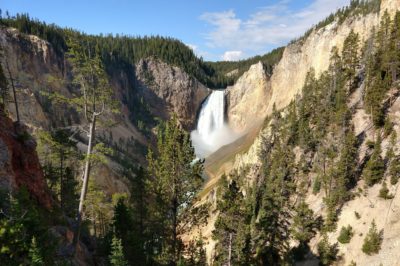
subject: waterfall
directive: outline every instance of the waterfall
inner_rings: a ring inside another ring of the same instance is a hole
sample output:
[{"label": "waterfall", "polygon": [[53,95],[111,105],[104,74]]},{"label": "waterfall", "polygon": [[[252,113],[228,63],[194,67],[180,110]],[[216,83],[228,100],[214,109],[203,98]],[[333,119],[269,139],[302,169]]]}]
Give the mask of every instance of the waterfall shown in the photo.
[{"label": "waterfall", "polygon": [[213,132],[222,128],[224,124],[224,91],[219,91],[215,90],[217,91],[213,91],[203,104],[199,115],[197,127],[197,131],[200,137],[205,140],[206,143],[211,144],[211,137]]},{"label": "waterfall", "polygon": [[198,119],[196,130],[192,131],[191,136],[192,142],[195,148],[196,154],[199,158],[204,158],[206,157],[224,145],[228,144],[234,140],[236,136],[225,123],[224,115],[225,105],[225,96],[223,90],[214,90],[202,104]]}]

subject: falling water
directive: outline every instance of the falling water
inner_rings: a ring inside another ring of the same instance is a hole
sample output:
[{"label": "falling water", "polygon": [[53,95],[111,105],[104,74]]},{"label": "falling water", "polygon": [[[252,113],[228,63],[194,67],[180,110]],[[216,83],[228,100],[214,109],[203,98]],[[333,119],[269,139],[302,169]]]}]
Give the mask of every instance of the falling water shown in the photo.
[{"label": "falling water", "polygon": [[214,90],[205,101],[202,105],[198,118],[197,129],[191,132],[192,141],[196,151],[197,156],[203,159],[224,145],[228,144],[233,141],[236,137],[234,133],[229,128],[225,123],[224,114],[225,106],[224,99],[225,101],[224,91],[220,90]]},{"label": "falling water", "polygon": [[197,127],[197,131],[200,137],[205,140],[206,143],[211,144],[212,133],[222,128],[224,124],[224,91],[213,91],[203,104],[199,115]]}]

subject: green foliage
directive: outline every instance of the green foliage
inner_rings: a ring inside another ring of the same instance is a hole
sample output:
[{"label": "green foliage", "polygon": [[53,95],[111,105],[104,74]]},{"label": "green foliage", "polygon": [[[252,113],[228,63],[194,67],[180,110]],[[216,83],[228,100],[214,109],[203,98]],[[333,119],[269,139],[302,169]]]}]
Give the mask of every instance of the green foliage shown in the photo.
[{"label": "green foliage", "polygon": [[329,242],[328,238],[326,234],[324,234],[322,239],[318,244],[317,248],[319,253],[320,265],[331,265],[336,259],[338,252],[337,243],[332,245]]},{"label": "green foliage", "polygon": [[394,130],[390,136],[389,148],[386,154],[386,160],[389,164],[388,171],[390,178],[390,183],[393,185],[397,184],[398,181],[400,176],[400,158],[397,154],[396,156],[397,148],[396,150],[397,135],[395,131]]},{"label": "green foliage", "polygon": [[[37,261],[39,265],[44,265],[53,261],[55,254],[55,244],[48,231],[48,216],[51,214],[42,214],[41,211],[29,197],[29,193],[25,188],[21,188],[15,195],[11,196],[4,193],[0,201],[0,208],[2,211],[0,215],[0,259],[4,265],[18,265],[23,264],[25,260]],[[46,250],[46,253],[42,253],[41,250]],[[41,260],[44,264],[39,264]]]},{"label": "green foliage", "polygon": [[319,193],[321,188],[321,183],[320,178],[316,177],[318,178],[315,178],[313,185],[313,194],[315,195]]},{"label": "green foliage", "polygon": [[373,34],[371,44],[366,45],[364,53],[366,56],[366,90],[364,98],[366,107],[366,111],[370,113],[375,126],[380,127],[384,126],[387,122],[385,116],[386,108],[390,105],[385,105],[384,102],[387,91],[391,88],[392,84],[397,78],[399,72],[400,62],[399,52],[397,46],[400,40],[400,33],[399,35],[400,26],[399,11],[392,21],[387,11],[383,15],[381,21],[380,26],[377,32]]},{"label": "green foliage", "polygon": [[[211,80],[213,80],[214,87],[219,88],[225,87],[227,85],[232,85],[244,72],[248,70],[250,66],[259,62],[262,63],[267,74],[271,75],[274,67],[280,60],[284,51],[284,47],[280,47],[275,49],[268,53],[261,56],[257,56],[243,60],[237,61],[206,62],[205,64],[209,69],[209,76],[211,73]],[[231,75],[227,76],[228,72]],[[209,86],[211,85],[207,84]]]},{"label": "green foliage", "polygon": [[368,255],[370,255],[377,254],[381,248],[383,231],[378,232],[377,228],[376,227],[375,220],[373,220],[370,227],[369,231],[364,239],[364,241],[362,247],[362,251]]},{"label": "green foliage", "polygon": [[38,148],[37,148],[44,171],[45,177],[48,183],[49,187],[57,197],[60,202],[60,206],[62,210],[67,216],[72,217],[76,215],[78,204],[78,195],[77,190],[78,182],[75,178],[75,174],[76,164],[80,162],[79,160],[80,156],[76,146],[76,142],[70,139],[72,133],[65,130],[59,129],[51,132],[41,131],[37,132],[38,138]]},{"label": "green foliage", "polygon": [[336,178],[337,178],[335,191],[332,194],[332,199],[334,202],[334,204],[340,204],[344,202],[350,198],[349,190],[356,182],[357,153],[357,142],[356,137],[354,134],[353,128],[349,128],[345,134],[344,138],[344,142],[341,149],[340,153],[340,157],[335,173]]},{"label": "green foliage", "polygon": [[[220,182],[217,206],[217,210],[219,211],[219,215],[215,224],[215,229],[213,232],[213,239],[218,241],[215,250],[216,254],[214,260],[213,260],[216,265],[225,265],[229,260],[231,264],[238,265],[248,265],[251,261],[250,238],[250,230],[249,226],[250,220],[249,210],[242,192],[240,190],[238,182],[238,176],[232,174],[229,181],[224,175]],[[230,253],[232,257],[228,257]]]},{"label": "green foliage", "polygon": [[296,210],[296,214],[293,218],[292,229],[292,234],[294,238],[300,242],[300,244],[305,244],[309,242],[315,235],[318,227],[317,219],[315,218],[314,213],[310,208],[309,210],[308,204],[303,201],[302,200],[295,210]]},{"label": "green foliage", "polygon": [[364,169],[363,174],[365,181],[368,186],[371,186],[379,182],[382,178],[384,173],[385,167],[384,162],[381,156],[381,139],[380,134],[374,146],[374,148],[373,152]]},{"label": "green foliage", "polygon": [[346,227],[342,227],[340,231],[339,235],[337,239],[340,243],[345,244],[349,243],[354,233],[353,232],[353,228],[349,225]]},{"label": "green foliage", "polygon": [[379,197],[380,197],[384,199],[391,199],[395,197],[391,194],[389,194],[389,188],[388,190],[387,185],[385,181],[384,181],[381,188],[379,192]]},{"label": "green foliage", "polygon": [[109,257],[110,264],[113,266],[127,266],[128,264],[124,257],[123,248],[121,241],[121,240],[114,236],[112,240],[111,253]]},{"label": "green foliage", "polygon": [[153,248],[158,250],[158,256],[155,258],[161,263],[177,263],[182,255],[182,246],[180,236],[187,228],[180,226],[186,223],[188,218],[185,214],[185,211],[191,210],[196,198],[196,194],[200,189],[203,181],[201,175],[203,167],[201,160],[197,160],[191,143],[189,134],[182,130],[178,124],[176,115],[171,120],[160,126],[157,143],[157,153],[155,154],[150,150],[147,157],[149,178],[149,190],[153,197],[156,204],[150,205],[151,209],[149,211],[152,217],[150,218],[153,222],[153,234],[155,234],[154,244]]},{"label": "green foliage", "polygon": [[32,237],[31,245],[29,249],[29,251],[30,265],[35,266],[40,266],[44,265],[44,262],[42,257],[41,252],[37,244],[36,238],[34,237]]},{"label": "green foliage", "polygon": [[349,90],[350,92],[353,88],[355,83],[354,78],[355,80],[356,71],[359,64],[359,60],[360,60],[358,53],[359,53],[359,36],[352,29],[349,34],[345,40],[343,45],[342,58],[344,74],[346,79],[349,84]]},{"label": "green foliage", "polygon": [[121,240],[123,247],[125,258],[133,265],[144,265],[146,261],[143,245],[144,241],[143,232],[139,231],[144,229],[140,227],[143,227],[135,217],[138,213],[134,213],[132,209],[127,206],[124,198],[119,198],[117,203],[114,208],[113,226],[116,237]]}]

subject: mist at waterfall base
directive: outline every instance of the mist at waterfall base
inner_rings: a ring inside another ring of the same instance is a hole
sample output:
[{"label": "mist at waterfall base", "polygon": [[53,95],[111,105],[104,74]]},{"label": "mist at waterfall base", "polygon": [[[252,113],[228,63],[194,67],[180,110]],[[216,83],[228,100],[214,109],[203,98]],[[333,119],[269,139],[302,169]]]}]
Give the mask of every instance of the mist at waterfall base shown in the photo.
[{"label": "mist at waterfall base", "polygon": [[223,146],[233,142],[240,136],[232,131],[225,122],[224,115],[225,105],[224,101],[225,101],[224,91],[220,90],[214,90],[205,101],[202,105],[198,118],[197,129],[191,132],[192,143],[195,149],[196,154],[198,158],[205,158]]}]

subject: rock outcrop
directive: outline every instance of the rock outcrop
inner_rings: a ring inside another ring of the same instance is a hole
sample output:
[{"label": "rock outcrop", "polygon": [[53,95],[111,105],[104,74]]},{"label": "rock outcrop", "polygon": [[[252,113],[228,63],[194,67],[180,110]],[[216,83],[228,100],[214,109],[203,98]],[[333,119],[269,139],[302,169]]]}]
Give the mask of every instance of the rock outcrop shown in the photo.
[{"label": "rock outcrop", "polygon": [[251,66],[249,70],[242,75],[233,86],[227,88],[226,92],[227,104],[227,118],[229,125],[233,130],[241,132],[248,129],[258,122],[262,121],[265,117],[268,105],[266,104],[271,97],[271,91],[269,78],[261,62]]},{"label": "rock outcrop", "polygon": [[0,188],[4,189],[11,192],[16,190],[22,187],[26,187],[32,196],[34,198],[43,206],[50,209],[52,205],[52,200],[46,184],[36,151],[36,143],[28,133],[23,125],[14,123],[5,115],[4,110],[0,106]]},{"label": "rock outcrop", "polygon": [[149,104],[152,113],[156,116],[166,119],[170,117],[173,113],[177,114],[178,119],[186,129],[190,130],[195,128],[196,122],[196,116],[201,104],[209,92],[207,88],[197,80],[191,77],[179,67],[171,66],[155,58],[147,58],[139,61],[136,65],[136,76],[138,84],[138,94],[142,96],[147,104]]}]

